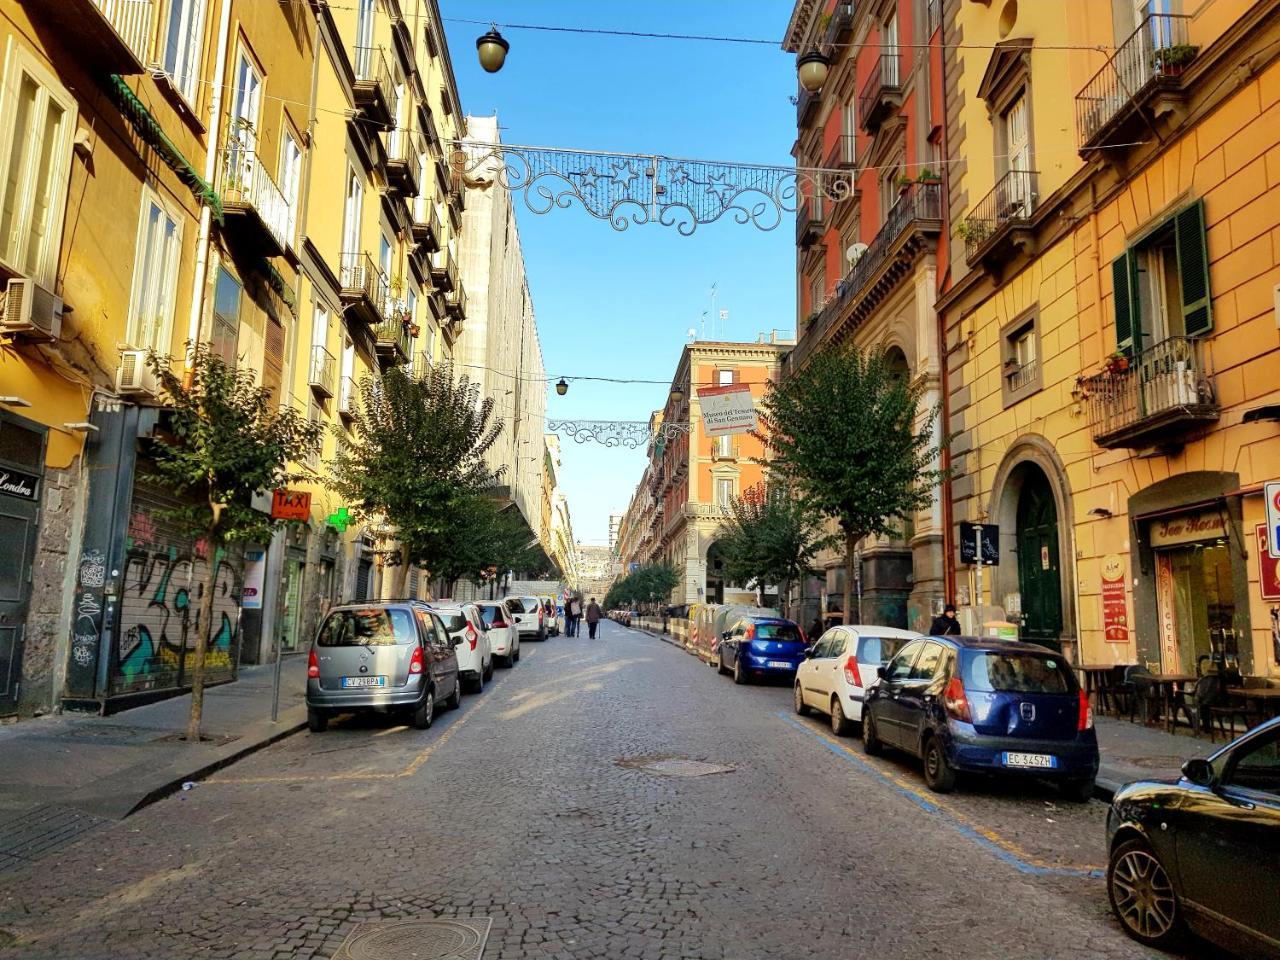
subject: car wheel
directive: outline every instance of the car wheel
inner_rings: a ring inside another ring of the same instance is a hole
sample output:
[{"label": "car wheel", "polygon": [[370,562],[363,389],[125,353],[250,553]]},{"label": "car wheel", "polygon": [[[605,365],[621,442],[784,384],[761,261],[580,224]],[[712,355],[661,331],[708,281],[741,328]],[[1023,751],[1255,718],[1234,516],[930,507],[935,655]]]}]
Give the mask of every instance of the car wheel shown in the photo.
[{"label": "car wheel", "polygon": [[494,672],[494,665],[492,656],[491,656],[488,667],[484,674],[484,680],[491,680]]},{"label": "car wheel", "polygon": [[470,692],[474,694],[479,694],[483,692],[485,680],[486,679],[482,668],[477,674],[474,680],[470,681]]},{"label": "car wheel", "polygon": [[430,727],[434,720],[434,709],[435,703],[433,690],[428,689],[422,701],[414,711],[412,717],[412,725],[415,729],[424,730]]},{"label": "car wheel", "polygon": [[930,736],[925,745],[923,753],[924,775],[926,784],[933,792],[946,793],[954,789],[956,777],[955,771],[949,763],[942,745],[938,737]]},{"label": "car wheel", "polygon": [[328,724],[328,716],[320,711],[313,708],[308,708],[307,715],[307,726],[311,733],[320,733],[326,731]]},{"label": "car wheel", "polygon": [[748,682],[748,677],[742,668],[740,656],[735,662],[732,674],[734,683],[742,686]]},{"label": "car wheel", "polygon": [[1076,802],[1085,803],[1094,797],[1095,781],[1092,777],[1085,780],[1073,780],[1065,781],[1060,784],[1060,791],[1066,799]]},{"label": "car wheel", "polygon": [[847,736],[852,733],[853,723],[845,716],[840,698],[836,696],[832,700],[830,716],[831,728],[834,734],[838,736]]},{"label": "car wheel", "polygon": [[520,658],[520,654],[518,642],[517,643],[514,652],[512,655],[512,663],[514,664],[519,662]]},{"label": "car wheel", "polygon": [[1119,845],[1112,851],[1107,872],[1108,895],[1113,911],[1130,937],[1150,947],[1165,949],[1176,946],[1184,937],[1185,929],[1177,896],[1167,872],[1146,841],[1134,838]]},{"label": "car wheel", "polygon": [[810,707],[804,702],[801,685],[798,681],[794,686],[794,707],[796,714],[803,716],[809,715],[811,711]]},{"label": "car wheel", "polygon": [[721,675],[728,675],[730,672],[726,666],[724,660],[723,654],[722,652],[717,655],[717,672]]},{"label": "car wheel", "polygon": [[461,706],[462,696],[462,690],[461,681],[456,679],[453,691],[449,698],[445,702],[447,707],[451,710],[457,709]]},{"label": "car wheel", "polygon": [[863,708],[862,731],[862,736],[864,751],[867,755],[874,756],[882,755],[884,748],[883,742],[879,739],[873,715],[865,704]]}]

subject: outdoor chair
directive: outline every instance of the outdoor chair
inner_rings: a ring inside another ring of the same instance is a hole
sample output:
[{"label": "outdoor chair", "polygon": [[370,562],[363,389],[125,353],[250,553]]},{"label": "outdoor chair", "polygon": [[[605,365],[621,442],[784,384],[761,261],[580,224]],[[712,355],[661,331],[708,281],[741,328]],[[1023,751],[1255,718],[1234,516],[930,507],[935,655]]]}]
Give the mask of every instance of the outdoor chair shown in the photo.
[{"label": "outdoor chair", "polygon": [[1107,709],[1111,715],[1118,717],[1128,714],[1131,716],[1131,703],[1133,695],[1133,685],[1126,678],[1126,672],[1128,668],[1124,665],[1115,665],[1103,682],[1100,691],[1100,697],[1105,699]]},{"label": "outdoor chair", "polygon": [[1143,725],[1150,725],[1153,713],[1158,712],[1160,697],[1159,690],[1149,670],[1141,665],[1133,665],[1125,668],[1125,683],[1131,686],[1132,692],[1129,698],[1129,718],[1132,723],[1138,711],[1141,710]]}]

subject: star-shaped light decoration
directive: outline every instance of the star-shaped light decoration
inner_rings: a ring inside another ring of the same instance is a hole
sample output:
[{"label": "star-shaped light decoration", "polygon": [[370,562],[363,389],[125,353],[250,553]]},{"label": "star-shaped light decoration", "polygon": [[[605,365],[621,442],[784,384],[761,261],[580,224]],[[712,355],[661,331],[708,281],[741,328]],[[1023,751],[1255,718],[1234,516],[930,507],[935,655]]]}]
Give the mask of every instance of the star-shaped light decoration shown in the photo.
[{"label": "star-shaped light decoration", "polygon": [[629,191],[632,183],[637,176],[637,173],[629,162],[627,163],[618,163],[613,165],[613,175],[615,180],[622,188],[624,193]]},{"label": "star-shaped light decoration", "polygon": [[678,163],[672,166],[669,171],[669,179],[673,185],[683,186],[690,181],[690,174],[683,164]]},{"label": "star-shaped light decoration", "polygon": [[599,178],[599,175],[593,167],[584,172],[577,174],[580,180],[581,187],[584,189],[594,189]]},{"label": "star-shaped light decoration", "polygon": [[729,173],[710,174],[707,190],[708,193],[715,195],[722,205],[726,203],[729,195],[736,190],[736,186],[729,181]]}]

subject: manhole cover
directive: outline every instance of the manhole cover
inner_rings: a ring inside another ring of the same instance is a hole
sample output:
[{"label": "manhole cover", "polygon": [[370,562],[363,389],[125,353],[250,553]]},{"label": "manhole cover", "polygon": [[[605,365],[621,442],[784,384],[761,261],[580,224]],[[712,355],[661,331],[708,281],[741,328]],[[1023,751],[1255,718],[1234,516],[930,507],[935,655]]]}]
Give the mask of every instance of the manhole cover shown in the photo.
[{"label": "manhole cover", "polygon": [[1159,769],[1163,768],[1172,769],[1180,769],[1186,758],[1175,756],[1143,756],[1141,757],[1130,757],[1116,758],[1130,765],[1141,768]]},{"label": "manhole cover", "polygon": [[466,920],[446,919],[419,919],[358,924],[331,960],[480,960],[492,923],[491,918],[471,918]]},{"label": "manhole cover", "polygon": [[668,757],[660,758],[638,758],[619,760],[618,764],[623,767],[640,770],[662,776],[688,778],[733,772],[734,767],[688,759]]},{"label": "manhole cover", "polygon": [[[239,735],[227,735],[201,734],[200,745],[219,747],[227,745],[239,739]],[[185,742],[186,738],[185,733],[172,733],[155,738],[157,742]]]}]

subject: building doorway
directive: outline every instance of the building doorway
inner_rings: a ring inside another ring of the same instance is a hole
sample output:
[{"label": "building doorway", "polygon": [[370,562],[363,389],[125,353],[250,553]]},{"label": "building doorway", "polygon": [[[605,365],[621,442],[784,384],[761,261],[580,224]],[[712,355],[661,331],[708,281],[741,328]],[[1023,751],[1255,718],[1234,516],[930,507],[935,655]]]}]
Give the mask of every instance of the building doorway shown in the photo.
[{"label": "building doorway", "polygon": [[712,544],[707,550],[704,602],[712,604],[723,604],[726,583],[723,574],[723,556],[718,542]]},{"label": "building doorway", "polygon": [[21,675],[25,625],[30,600],[31,572],[34,564],[45,451],[45,432],[0,414],[0,715],[16,711]]},{"label": "building doorway", "polygon": [[1021,634],[1025,639],[1059,648],[1063,624],[1057,506],[1048,478],[1040,469],[1029,464],[1019,495],[1017,508],[1016,541],[1019,590],[1023,618]]},{"label": "building doorway", "polygon": [[1163,672],[1204,672],[1206,661],[1216,661],[1236,669],[1240,668],[1234,580],[1229,542],[1223,537],[1155,550],[1157,605],[1160,629],[1160,667]]},{"label": "building doorway", "polygon": [[299,644],[305,572],[305,555],[291,547],[285,561],[281,597],[281,604],[278,621],[278,641],[282,650],[286,652],[295,651]]}]

